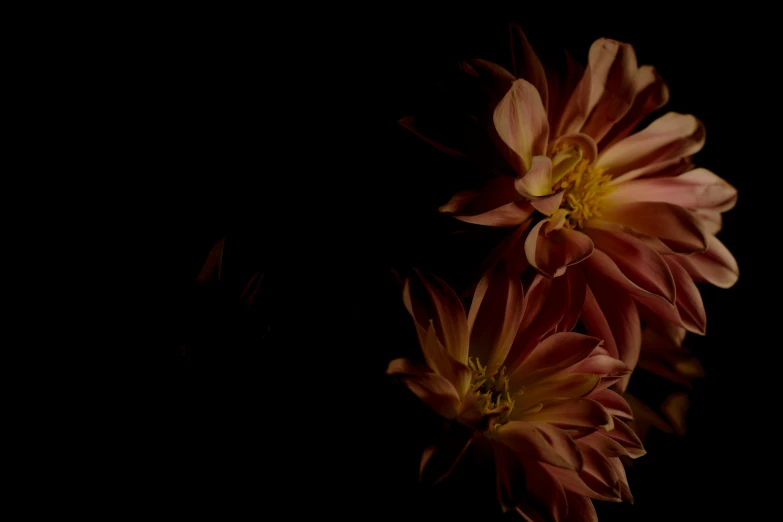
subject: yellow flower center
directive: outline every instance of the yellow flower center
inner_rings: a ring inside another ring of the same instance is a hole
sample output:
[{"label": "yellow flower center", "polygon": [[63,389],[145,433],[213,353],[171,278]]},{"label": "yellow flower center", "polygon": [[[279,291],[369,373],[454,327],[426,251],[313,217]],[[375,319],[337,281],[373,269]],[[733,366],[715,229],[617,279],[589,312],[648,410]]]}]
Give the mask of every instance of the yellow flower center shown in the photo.
[{"label": "yellow flower center", "polygon": [[502,367],[491,375],[487,374],[487,367],[482,366],[478,358],[470,357],[468,363],[472,372],[471,389],[479,403],[483,414],[496,417],[490,424],[490,429],[495,429],[508,421],[514,406],[514,402],[508,388],[508,378],[505,373],[505,367]]},{"label": "yellow flower center", "polygon": [[606,174],[607,169],[600,169],[593,166],[585,159],[581,159],[558,179],[554,179],[553,192],[564,189],[564,194],[561,209],[566,210],[565,225],[568,229],[582,228],[587,220],[600,217],[605,206],[604,198],[614,190],[614,186],[609,185],[613,178]]}]

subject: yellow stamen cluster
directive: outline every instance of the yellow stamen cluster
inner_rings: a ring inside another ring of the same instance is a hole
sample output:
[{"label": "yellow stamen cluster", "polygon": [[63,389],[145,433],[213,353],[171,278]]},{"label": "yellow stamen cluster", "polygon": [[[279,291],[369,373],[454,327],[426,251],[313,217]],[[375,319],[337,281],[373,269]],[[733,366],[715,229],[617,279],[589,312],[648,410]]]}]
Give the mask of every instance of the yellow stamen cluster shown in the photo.
[{"label": "yellow stamen cluster", "polygon": [[505,367],[501,367],[498,371],[489,374],[486,367],[482,366],[478,358],[469,358],[468,364],[472,372],[471,390],[475,395],[482,409],[482,413],[498,415],[496,419],[491,423],[490,428],[494,429],[508,422],[508,417],[514,406],[514,401],[508,389],[508,377],[505,373]]},{"label": "yellow stamen cluster", "polygon": [[604,197],[611,193],[615,188],[609,184],[613,178],[605,173],[607,169],[599,169],[592,166],[586,159],[582,159],[561,178],[553,187],[553,193],[561,189],[565,191],[561,208],[568,210],[565,226],[572,229],[583,227],[587,220],[601,216],[604,206]]}]

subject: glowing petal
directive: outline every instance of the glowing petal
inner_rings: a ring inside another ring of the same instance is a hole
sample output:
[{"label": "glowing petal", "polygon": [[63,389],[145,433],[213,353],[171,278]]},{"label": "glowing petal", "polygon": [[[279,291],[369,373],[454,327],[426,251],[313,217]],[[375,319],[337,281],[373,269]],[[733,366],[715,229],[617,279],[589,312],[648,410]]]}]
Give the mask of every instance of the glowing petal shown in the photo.
[{"label": "glowing petal", "polygon": [[592,392],[601,381],[601,377],[595,374],[570,374],[568,375],[551,377],[550,379],[537,382],[515,398],[514,407],[526,411],[541,402],[585,397]]},{"label": "glowing petal", "polygon": [[675,283],[669,268],[663,258],[659,254],[639,240],[628,234],[606,228],[591,228],[585,229],[585,233],[591,238],[596,248],[609,256],[626,277],[635,284],[653,294],[659,295],[670,302],[674,302],[675,296]]},{"label": "glowing petal", "polygon": [[679,206],[661,202],[638,202],[619,205],[612,205],[606,208],[602,216],[603,220],[623,225],[643,234],[658,238],[671,249],[678,253],[688,254],[696,252],[704,252],[707,248],[707,237],[697,216],[690,211]]},{"label": "glowing petal", "polygon": [[620,419],[629,420],[633,420],[633,414],[630,406],[627,402],[621,395],[614,391],[609,389],[604,389],[599,391],[595,391],[587,397],[602,404],[610,414]]},{"label": "glowing petal", "polygon": [[464,309],[459,298],[446,283],[434,275],[426,277],[416,270],[413,276],[406,280],[403,290],[403,299],[405,306],[416,322],[420,342],[423,347],[426,343],[426,336],[431,320],[439,341],[452,357],[463,364],[468,364],[469,333]]},{"label": "glowing petal", "polygon": [[591,89],[591,104],[593,108],[581,131],[593,137],[596,141],[600,141],[610,130],[628,111],[632,106],[637,89],[636,78],[638,71],[636,56],[632,47],[628,44],[606,39],[600,39],[594,43],[589,56],[591,67],[599,61],[609,65],[605,75],[601,74],[593,75]]},{"label": "glowing petal", "polygon": [[663,256],[671,270],[675,280],[677,289],[676,301],[676,305],[684,327],[690,331],[696,333],[703,335],[706,333],[706,314],[700,292],[694,283],[692,278],[680,262],[680,258],[685,256]]},{"label": "glowing petal", "polygon": [[484,276],[477,286],[469,312],[468,321],[470,332],[470,355],[487,362],[489,374],[495,372],[504,361],[514,339],[523,317],[525,305],[522,283],[518,278],[511,278],[506,270],[505,264],[501,261]]},{"label": "glowing petal", "polygon": [[664,202],[693,209],[699,208],[726,211],[733,207],[737,199],[737,193],[736,189],[714,174],[705,169],[699,168],[687,172],[676,177],[639,179],[617,184],[615,190],[606,197],[607,201],[616,204],[650,201]]},{"label": "glowing petal", "polygon": [[611,430],[614,424],[613,418],[599,402],[581,398],[556,401],[545,404],[541,410],[516,417],[527,422],[535,422],[546,423],[562,429],[593,430],[600,428]]},{"label": "glowing petal", "polygon": [[696,281],[708,282],[721,288],[728,288],[734,285],[738,280],[739,272],[737,261],[726,247],[715,236],[709,235],[708,240],[709,247],[705,252],[679,258],[679,262]]},{"label": "glowing petal", "polygon": [[534,156],[529,170],[515,181],[514,185],[519,194],[527,198],[531,196],[537,197],[551,194],[552,182],[551,176],[552,162],[547,156]]},{"label": "glowing petal", "polygon": [[608,432],[598,432],[602,435],[612,438],[623,446],[628,452],[630,457],[635,459],[646,454],[646,451],[638,437],[630,427],[623,422],[619,421],[614,423],[614,429]]},{"label": "glowing petal", "polygon": [[480,225],[498,227],[515,227],[520,225],[526,221],[535,210],[528,202],[513,202],[484,213],[476,215],[454,215],[455,219],[465,222]]},{"label": "glowing petal", "polygon": [[[590,278],[593,284],[588,287],[581,318],[587,332],[591,335],[604,339],[604,345],[610,356],[620,359],[630,368],[634,368],[638,360],[641,347],[641,327],[638,312],[635,304],[629,293],[608,279],[593,274]],[[630,379],[630,373],[623,376],[617,384],[619,389],[623,390]]]},{"label": "glowing petal", "polygon": [[702,123],[693,116],[670,112],[656,120],[643,130],[624,139],[619,141],[601,153],[595,167],[608,169],[608,174],[615,177],[643,166],[671,160],[676,160],[683,157],[693,155],[703,147],[705,139],[704,127]]},{"label": "glowing petal", "polygon": [[471,371],[468,366],[458,361],[447,352],[438,339],[435,332],[434,326],[431,323],[426,333],[425,341],[422,347],[426,362],[430,369],[439,375],[447,379],[457,390],[460,398],[464,397],[469,387],[471,378]]},{"label": "glowing petal", "polygon": [[587,358],[600,343],[600,339],[573,332],[562,332],[551,335],[536,345],[523,359],[512,365],[507,367],[509,374],[509,385],[513,390],[521,383],[534,382],[533,379],[540,378],[545,375],[550,375],[573,366]]},{"label": "glowing petal", "polygon": [[564,228],[547,232],[543,227],[550,224],[550,219],[545,219],[532,228],[525,242],[525,250],[528,262],[540,272],[549,277],[558,277],[564,274],[568,266],[578,263],[589,257],[593,252],[593,244],[589,237],[578,231]]},{"label": "glowing petal", "polygon": [[605,149],[626,136],[634,130],[644,117],[665,105],[669,98],[669,89],[652,65],[644,65],[637,70],[634,81],[636,93],[631,107],[626,113],[601,140],[600,148]]},{"label": "glowing petal", "polygon": [[493,115],[494,124],[500,138],[521,160],[521,164],[515,166],[520,174],[525,173],[531,166],[533,157],[539,155],[545,155],[549,132],[549,126],[545,110],[538,92],[532,84],[525,80],[515,80],[509,91],[496,108]]},{"label": "glowing petal", "polygon": [[499,427],[496,432],[497,439],[504,443],[518,454],[525,457],[550,464],[554,466],[578,471],[582,466],[582,457],[576,444],[567,433],[547,423],[535,422],[520,422],[512,421]]}]

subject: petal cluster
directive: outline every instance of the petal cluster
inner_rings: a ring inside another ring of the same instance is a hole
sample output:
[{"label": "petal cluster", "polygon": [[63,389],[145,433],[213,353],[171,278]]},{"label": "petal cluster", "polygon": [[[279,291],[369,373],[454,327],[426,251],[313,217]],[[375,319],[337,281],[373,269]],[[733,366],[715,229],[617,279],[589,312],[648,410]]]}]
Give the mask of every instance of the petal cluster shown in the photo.
[{"label": "petal cluster", "polygon": [[[516,509],[530,517],[551,516],[564,521],[570,511],[593,510],[586,498],[614,501],[632,499],[620,458],[644,455],[641,442],[625,422],[633,418],[627,402],[610,387],[631,371],[626,364],[610,356],[598,338],[573,332],[537,333],[530,325],[530,313],[540,317],[538,306],[530,306],[519,279],[512,276],[501,262],[481,279],[467,313],[456,293],[438,277],[417,272],[404,282],[403,298],[418,334],[424,360],[419,364],[403,358],[390,362],[387,372],[403,381],[413,393],[440,415],[469,429],[469,437],[458,431],[422,455],[422,473],[442,480],[453,468],[470,443],[491,444],[496,462],[499,501],[506,509]],[[547,515],[538,513],[544,505]]]}]

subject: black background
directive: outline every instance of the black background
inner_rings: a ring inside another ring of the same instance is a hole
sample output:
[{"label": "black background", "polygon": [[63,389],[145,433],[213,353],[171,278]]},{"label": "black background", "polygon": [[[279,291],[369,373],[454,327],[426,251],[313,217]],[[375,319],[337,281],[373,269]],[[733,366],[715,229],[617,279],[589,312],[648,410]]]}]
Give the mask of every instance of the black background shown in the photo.
[{"label": "black background", "polygon": [[[137,33],[125,52],[133,59],[130,107],[144,115],[138,155],[151,158],[150,183],[164,211],[154,228],[161,261],[153,307],[163,311],[162,332],[151,338],[148,366],[159,375],[138,421],[153,426],[157,436],[143,438],[147,481],[160,487],[139,490],[139,499],[153,494],[183,510],[247,511],[279,519],[331,516],[373,520],[442,516],[460,520],[481,514],[490,520],[492,496],[471,482],[444,491],[427,492],[417,485],[418,454],[438,423],[416,400],[382,374],[389,360],[417,349],[390,267],[424,262],[432,247],[431,236],[449,228],[434,210],[450,196],[464,167],[421,144],[395,122],[416,109],[420,93],[444,63],[473,56],[492,59],[505,50],[508,21],[519,21],[537,50],[566,48],[582,64],[594,39],[608,37],[633,44],[640,64],[653,64],[669,85],[672,98],[665,109],[697,115],[707,127],[707,144],[694,160],[738,187],[740,203],[725,216],[721,239],[740,262],[740,280],[732,289],[701,288],[708,317],[707,337],[689,335],[687,343],[704,364],[708,375],[693,391],[686,438],[654,433],[644,442],[648,451],[628,473],[636,505],[598,505],[600,520],[666,520],[758,519],[777,505],[771,493],[778,467],[774,367],[780,343],[771,332],[776,302],[775,220],[779,103],[773,32],[759,12],[687,12],[673,6],[635,14],[601,5],[556,9],[509,3],[479,9],[453,6],[437,13],[390,6],[375,11],[305,8],[295,13],[167,13],[149,32]],[[227,236],[223,289],[193,290],[193,281],[213,243]],[[247,310],[238,304],[238,287],[255,269],[267,272],[266,303]],[[182,343],[190,343],[190,357],[182,356]]]}]

